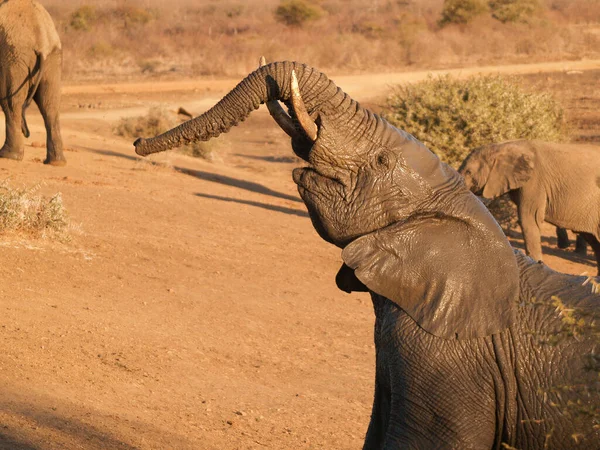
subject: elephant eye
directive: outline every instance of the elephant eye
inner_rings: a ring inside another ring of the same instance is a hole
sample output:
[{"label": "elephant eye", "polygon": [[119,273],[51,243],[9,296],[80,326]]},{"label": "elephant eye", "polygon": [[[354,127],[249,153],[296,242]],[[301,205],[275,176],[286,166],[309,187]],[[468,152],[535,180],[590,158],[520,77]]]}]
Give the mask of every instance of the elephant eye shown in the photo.
[{"label": "elephant eye", "polygon": [[376,161],[378,166],[382,167],[389,168],[390,160],[388,153],[384,151],[381,151],[377,156]]}]

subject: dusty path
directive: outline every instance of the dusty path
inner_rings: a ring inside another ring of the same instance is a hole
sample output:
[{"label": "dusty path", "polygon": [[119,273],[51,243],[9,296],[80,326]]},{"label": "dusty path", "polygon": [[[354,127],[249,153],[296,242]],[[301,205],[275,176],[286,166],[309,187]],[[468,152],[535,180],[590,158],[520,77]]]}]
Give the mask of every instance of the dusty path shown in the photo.
[{"label": "dusty path", "polygon": [[[0,160],[0,178],[10,177],[15,184],[41,184],[45,193],[61,192],[74,224],[73,241],[67,244],[3,237],[0,241],[1,284],[0,289],[0,449],[283,449],[360,448],[370,411],[373,376],[372,311],[368,295],[345,295],[335,288],[334,277],[340,264],[339,250],[317,238],[289,175],[295,165],[286,136],[274,126],[263,108],[216,143],[219,159],[214,164],[170,152],[143,162],[134,155],[130,141],[113,136],[111,129],[120,116],[139,114],[152,104],[165,103],[169,108],[184,105],[197,113],[211,105],[230,84],[194,92],[188,82],[146,85],[142,88],[65,87],[63,133],[68,147],[68,167],[56,168],[41,165],[45,149],[27,147],[23,163]],[[572,273],[594,270],[591,258],[576,259],[554,249],[549,227],[545,244],[549,266]],[[358,78],[333,77],[363,102],[391,81],[367,76]],[[45,140],[39,116],[30,112],[31,142]]]},{"label": "dusty path", "polygon": [[[331,79],[347,93],[352,96],[362,100],[378,97],[384,93],[390,85],[423,80],[430,75],[451,74],[457,76],[470,76],[476,74],[526,74],[565,71],[591,70],[600,68],[600,60],[584,60],[580,61],[564,61],[529,64],[519,64],[496,66],[485,66],[443,70],[429,70],[405,72],[398,72],[358,75],[330,75]],[[145,93],[151,92],[160,93],[165,93],[177,91],[197,92],[204,91],[222,93],[227,92],[238,83],[241,79],[197,79],[166,81],[153,81],[128,83],[92,84],[63,86],[63,95]]]}]

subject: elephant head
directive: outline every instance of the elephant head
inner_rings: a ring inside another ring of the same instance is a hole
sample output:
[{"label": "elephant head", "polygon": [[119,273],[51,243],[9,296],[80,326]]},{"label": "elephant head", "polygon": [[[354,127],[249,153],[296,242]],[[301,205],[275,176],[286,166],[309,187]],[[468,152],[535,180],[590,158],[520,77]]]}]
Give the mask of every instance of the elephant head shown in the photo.
[{"label": "elephant head", "polygon": [[305,167],[294,169],[293,178],[308,209],[313,225],[323,239],[343,249],[344,264],[337,277],[338,286],[346,291],[367,289],[392,300],[427,331],[443,338],[474,338],[499,332],[512,324],[518,290],[518,270],[513,252],[500,228],[480,201],[466,189],[460,176],[408,133],[397,129],[353,100],[323,74],[304,65],[290,62],[279,62],[263,66],[249,75],[214,107],[202,115],[152,139],[135,141],[136,153],[143,155],[163,150],[194,140],[206,140],[228,130],[261,104],[280,100],[288,106],[289,116],[283,111],[276,120],[291,135],[293,151],[308,163]]},{"label": "elephant head", "polygon": [[466,185],[471,191],[488,199],[493,199],[520,187],[530,179],[534,168],[534,155],[530,148],[521,141],[515,141],[513,146],[511,142],[502,144],[493,144],[473,150],[462,163],[459,172],[464,178]]}]

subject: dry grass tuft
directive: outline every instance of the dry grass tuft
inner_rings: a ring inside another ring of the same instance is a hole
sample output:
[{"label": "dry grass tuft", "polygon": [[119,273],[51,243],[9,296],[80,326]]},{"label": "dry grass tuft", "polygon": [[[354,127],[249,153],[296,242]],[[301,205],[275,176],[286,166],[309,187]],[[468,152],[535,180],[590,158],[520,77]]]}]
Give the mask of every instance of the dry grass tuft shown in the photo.
[{"label": "dry grass tuft", "polygon": [[[181,121],[176,114],[168,111],[161,107],[152,107],[146,115],[135,117],[122,118],[114,129],[115,134],[129,138],[135,138],[143,136],[150,137],[158,135],[178,125]],[[215,157],[214,153],[215,145],[212,140],[207,142],[195,142],[178,148],[179,153],[193,157],[203,159],[213,162]]]},{"label": "dry grass tuft", "polygon": [[130,138],[135,138],[143,136],[154,136],[162,133],[177,125],[178,122],[175,116],[162,107],[151,107],[147,115],[135,117],[122,118],[116,126],[114,131],[117,135]]},{"label": "dry grass tuft", "polygon": [[69,221],[67,213],[63,205],[61,194],[58,193],[49,198],[36,194],[41,186],[36,186],[32,188],[12,188],[6,179],[0,185],[0,234],[19,233],[35,237],[55,239],[62,241],[68,240],[68,233]]}]

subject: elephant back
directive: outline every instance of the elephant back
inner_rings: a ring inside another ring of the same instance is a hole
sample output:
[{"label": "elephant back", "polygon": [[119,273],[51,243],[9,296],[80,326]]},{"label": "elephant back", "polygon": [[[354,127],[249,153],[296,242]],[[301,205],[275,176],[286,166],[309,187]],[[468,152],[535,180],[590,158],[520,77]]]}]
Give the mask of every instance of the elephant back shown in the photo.
[{"label": "elephant back", "polygon": [[61,42],[53,21],[48,12],[37,2],[30,0],[12,0],[0,3],[0,42],[5,41],[8,45],[7,49],[20,57],[34,49],[44,58],[54,51],[61,50]]}]

